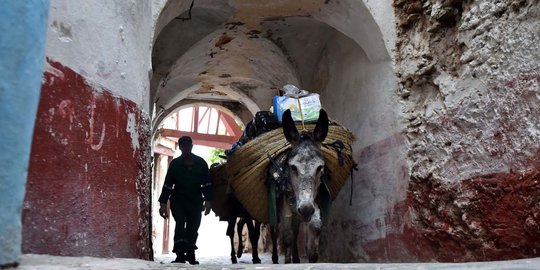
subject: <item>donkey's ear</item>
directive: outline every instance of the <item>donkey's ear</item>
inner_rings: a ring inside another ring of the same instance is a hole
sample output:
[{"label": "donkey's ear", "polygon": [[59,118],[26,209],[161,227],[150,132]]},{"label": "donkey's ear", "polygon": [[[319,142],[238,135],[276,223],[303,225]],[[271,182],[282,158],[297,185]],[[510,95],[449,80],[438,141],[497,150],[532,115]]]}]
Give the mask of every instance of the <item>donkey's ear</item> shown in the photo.
[{"label": "donkey's ear", "polygon": [[299,138],[299,133],[293,120],[291,115],[291,111],[289,109],[284,112],[282,120],[282,127],[285,137],[289,143],[293,144],[298,142]]},{"label": "donkey's ear", "polygon": [[326,137],[328,133],[328,128],[329,122],[327,114],[324,109],[321,109],[319,113],[319,117],[315,128],[313,132],[313,138],[318,142],[322,143]]}]

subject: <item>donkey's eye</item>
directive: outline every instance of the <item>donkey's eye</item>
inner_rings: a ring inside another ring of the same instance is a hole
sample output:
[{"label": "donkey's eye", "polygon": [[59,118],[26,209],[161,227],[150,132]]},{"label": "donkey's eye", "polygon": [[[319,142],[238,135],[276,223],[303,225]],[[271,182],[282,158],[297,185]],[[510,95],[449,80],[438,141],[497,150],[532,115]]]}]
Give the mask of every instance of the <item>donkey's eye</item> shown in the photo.
[{"label": "donkey's eye", "polygon": [[291,168],[292,171],[296,173],[298,172],[298,170],[296,166],[294,165],[292,165]]},{"label": "donkey's eye", "polygon": [[323,166],[318,166],[317,168],[317,172],[322,172],[324,168]]}]

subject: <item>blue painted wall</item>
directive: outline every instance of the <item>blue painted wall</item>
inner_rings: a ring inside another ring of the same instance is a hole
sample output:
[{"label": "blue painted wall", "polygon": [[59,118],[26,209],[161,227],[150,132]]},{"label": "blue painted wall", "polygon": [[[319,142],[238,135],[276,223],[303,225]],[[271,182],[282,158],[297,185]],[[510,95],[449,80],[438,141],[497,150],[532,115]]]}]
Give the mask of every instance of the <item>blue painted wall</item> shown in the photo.
[{"label": "blue painted wall", "polygon": [[40,91],[45,54],[45,41],[49,0],[7,0],[2,2],[0,10],[0,136],[0,265],[10,264],[18,261],[21,253],[21,213],[25,190],[30,150]]}]

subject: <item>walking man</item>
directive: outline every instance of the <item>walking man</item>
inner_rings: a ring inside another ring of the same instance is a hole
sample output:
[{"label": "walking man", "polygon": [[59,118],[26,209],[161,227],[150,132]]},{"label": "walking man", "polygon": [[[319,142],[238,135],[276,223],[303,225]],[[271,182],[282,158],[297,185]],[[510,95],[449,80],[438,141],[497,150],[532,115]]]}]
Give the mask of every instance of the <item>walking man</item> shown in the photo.
[{"label": "walking man", "polygon": [[162,192],[159,199],[160,205],[159,213],[164,218],[166,218],[167,201],[170,200],[170,205],[171,211],[176,223],[174,238],[174,244],[173,251],[178,256],[173,262],[185,263],[187,261],[191,264],[200,264],[195,258],[196,243],[201,219],[201,211],[205,209],[205,216],[209,213],[211,208],[212,194],[212,189],[209,169],[207,163],[200,157],[191,152],[193,147],[192,140],[189,136],[184,136],[179,139],[178,143],[181,151],[181,156],[172,160],[168,168]]}]

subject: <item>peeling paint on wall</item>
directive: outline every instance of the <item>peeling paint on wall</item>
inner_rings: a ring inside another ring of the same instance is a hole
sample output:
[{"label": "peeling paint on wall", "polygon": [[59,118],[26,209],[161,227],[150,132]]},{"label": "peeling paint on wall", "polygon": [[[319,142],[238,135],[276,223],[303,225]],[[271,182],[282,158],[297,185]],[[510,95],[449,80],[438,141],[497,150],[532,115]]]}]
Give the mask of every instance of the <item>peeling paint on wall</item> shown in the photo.
[{"label": "peeling paint on wall", "polygon": [[131,142],[133,150],[133,154],[134,156],[136,152],[139,148],[139,138],[136,125],[135,115],[132,113],[128,113],[127,124],[126,131],[129,132],[131,138]]},{"label": "peeling paint on wall", "polygon": [[[49,67],[45,73],[33,140],[25,202],[23,212],[23,252],[69,256],[129,257],[149,259],[152,255],[149,239],[150,192],[149,185],[149,118],[134,102],[114,96],[106,89],[95,89],[78,73],[48,58]],[[121,122],[129,124],[127,129],[120,126]]]},{"label": "peeling paint on wall", "polygon": [[[56,0],[51,2],[49,12],[49,24],[47,36],[47,56],[59,61],[79,74],[83,75],[88,83],[102,86],[114,95],[131,100],[144,110],[148,111],[148,82],[148,73],[151,69],[150,57],[153,31],[152,9],[153,1],[105,1],[98,4],[85,1]],[[99,136],[95,142],[97,146],[99,140]],[[95,126],[101,128],[101,124]]]}]

